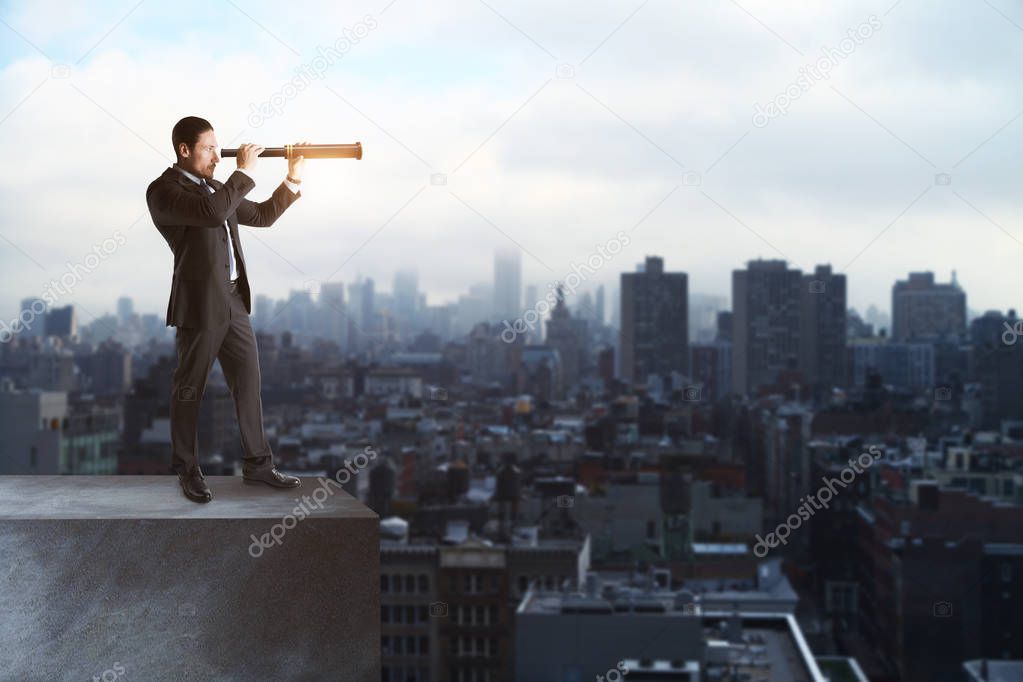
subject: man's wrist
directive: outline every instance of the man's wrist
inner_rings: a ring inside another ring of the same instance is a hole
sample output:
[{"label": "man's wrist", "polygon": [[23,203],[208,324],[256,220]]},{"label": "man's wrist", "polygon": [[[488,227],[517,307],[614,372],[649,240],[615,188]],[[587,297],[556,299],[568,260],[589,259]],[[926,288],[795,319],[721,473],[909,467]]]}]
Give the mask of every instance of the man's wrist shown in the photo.
[{"label": "man's wrist", "polygon": [[296,184],[301,184],[301,180],[299,179],[293,178],[289,173],[286,177],[286,181]]}]

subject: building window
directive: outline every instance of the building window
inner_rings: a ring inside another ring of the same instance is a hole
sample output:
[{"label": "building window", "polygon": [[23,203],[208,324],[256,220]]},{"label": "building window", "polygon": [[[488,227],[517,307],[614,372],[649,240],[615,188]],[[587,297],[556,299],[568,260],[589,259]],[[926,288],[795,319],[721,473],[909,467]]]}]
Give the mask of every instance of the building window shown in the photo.
[{"label": "building window", "polygon": [[386,635],[381,637],[381,651],[382,655],[386,656],[390,654],[390,637]]},{"label": "building window", "polygon": [[405,592],[410,593],[415,593],[415,576],[410,574],[405,576]]},{"label": "building window", "polygon": [[430,654],[429,639],[427,636],[420,636],[419,639],[419,648],[418,646],[419,655],[426,656]]},{"label": "building window", "polygon": [[418,575],[418,591],[422,593],[429,593],[429,579],[427,575]]},{"label": "building window", "polygon": [[405,608],[406,623],[411,624],[416,624],[416,619],[415,606],[411,605],[407,605]]},{"label": "building window", "polygon": [[380,586],[381,592],[389,592],[389,576],[386,574],[381,574],[380,579]]},{"label": "building window", "polygon": [[402,581],[400,575],[395,575],[392,577],[393,591],[397,593],[402,592]]},{"label": "building window", "polygon": [[381,623],[390,623],[390,607],[387,605],[381,605]]}]

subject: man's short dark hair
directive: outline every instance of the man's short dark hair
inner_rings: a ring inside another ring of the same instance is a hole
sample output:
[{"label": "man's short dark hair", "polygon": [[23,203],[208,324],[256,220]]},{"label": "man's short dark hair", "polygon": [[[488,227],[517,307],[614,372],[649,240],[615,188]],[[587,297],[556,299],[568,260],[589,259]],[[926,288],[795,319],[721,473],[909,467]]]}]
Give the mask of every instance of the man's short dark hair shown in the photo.
[{"label": "man's short dark hair", "polygon": [[180,143],[185,143],[190,149],[197,143],[201,134],[209,130],[213,129],[212,125],[206,120],[202,118],[193,116],[188,116],[178,121],[175,125],[172,131],[172,141],[176,156],[180,159],[179,148]]}]

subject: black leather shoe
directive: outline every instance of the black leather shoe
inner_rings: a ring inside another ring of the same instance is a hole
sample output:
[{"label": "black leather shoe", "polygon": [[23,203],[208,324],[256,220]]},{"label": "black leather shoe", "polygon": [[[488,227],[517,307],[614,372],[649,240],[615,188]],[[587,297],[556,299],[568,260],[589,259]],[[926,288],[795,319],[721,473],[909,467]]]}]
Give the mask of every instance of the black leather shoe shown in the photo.
[{"label": "black leather shoe", "polygon": [[293,488],[301,486],[301,480],[297,477],[284,474],[280,472],[275,468],[271,468],[254,472],[249,472],[243,473],[243,481],[246,483],[264,483],[273,487],[282,488]]},{"label": "black leather shoe", "polygon": [[178,474],[179,482],[186,497],[195,502],[204,503],[211,501],[212,495],[201,469],[197,468],[190,473]]}]

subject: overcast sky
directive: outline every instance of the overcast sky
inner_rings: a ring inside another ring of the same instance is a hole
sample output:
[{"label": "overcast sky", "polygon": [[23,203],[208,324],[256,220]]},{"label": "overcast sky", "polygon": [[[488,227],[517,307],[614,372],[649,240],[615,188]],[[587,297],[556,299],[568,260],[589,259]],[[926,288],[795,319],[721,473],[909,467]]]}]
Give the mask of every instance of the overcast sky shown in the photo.
[{"label": "overcast sky", "polygon": [[[632,241],[585,283],[613,285],[647,255],[662,255],[668,270],[689,272],[690,292],[730,295],[730,272],[753,258],[783,258],[805,271],[822,262],[848,274],[850,306],[889,308],[892,282],[910,271],[930,269],[945,281],[955,269],[973,310],[1021,307],[1023,239],[1019,198],[1023,133],[1023,7],[1007,0],[944,2],[918,0],[803,3],[768,0],[603,3],[466,0],[301,3],[249,2],[162,3],[130,0],[96,7],[66,2],[0,3],[0,139],[6,162],[0,168],[0,314],[10,320],[23,298],[38,295],[98,247],[101,255],[56,304],[77,303],[83,322],[113,309],[116,296],[130,294],[140,312],[165,312],[174,261],[145,209],[144,190],[173,160],[170,131],[178,117],[198,114],[213,122],[220,145],[363,142],[364,160],[308,161],[302,197],[270,230],[242,228],[253,291],[278,297],[316,282],[370,276],[388,291],[396,268],[415,268],[431,304],[453,300],[475,282],[491,280],[495,248],[521,248],[525,285],[561,279],[622,230]],[[261,159],[250,199],[264,200],[286,173],[283,159]],[[753,116],[789,90],[786,112]],[[236,163],[225,158],[215,176],[226,180]]]}]

